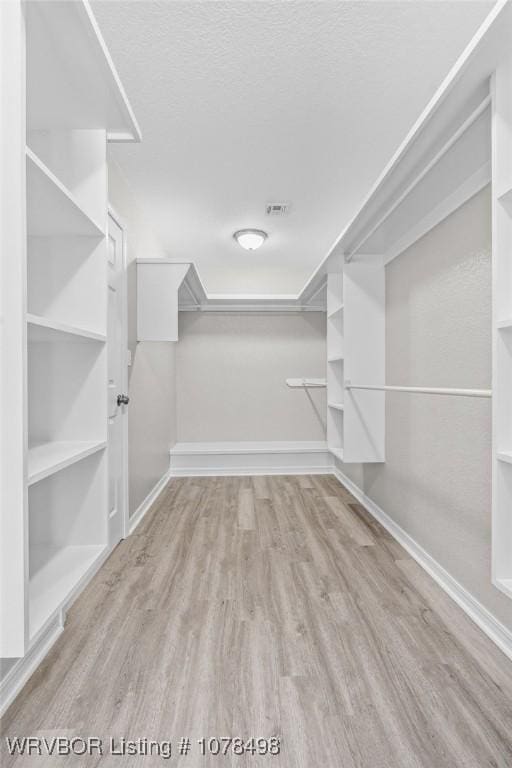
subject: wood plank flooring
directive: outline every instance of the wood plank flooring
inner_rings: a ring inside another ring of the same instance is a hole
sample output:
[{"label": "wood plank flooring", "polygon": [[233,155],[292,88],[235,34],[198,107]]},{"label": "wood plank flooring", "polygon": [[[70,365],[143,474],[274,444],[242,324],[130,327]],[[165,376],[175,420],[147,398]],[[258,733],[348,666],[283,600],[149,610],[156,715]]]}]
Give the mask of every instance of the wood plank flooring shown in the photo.
[{"label": "wood plank flooring", "polygon": [[[3,766],[190,766],[268,766],[297,768],[512,768],[512,663],[500,652],[332,476],[174,479],[132,536],[120,544],[69,612],[65,632],[5,716],[1,735],[122,737],[172,740],[173,756],[165,762],[162,757],[118,756],[9,758],[2,743]],[[281,738],[280,756],[200,756],[196,739],[216,736]],[[174,751],[181,736],[192,740],[190,754],[179,756]]]}]

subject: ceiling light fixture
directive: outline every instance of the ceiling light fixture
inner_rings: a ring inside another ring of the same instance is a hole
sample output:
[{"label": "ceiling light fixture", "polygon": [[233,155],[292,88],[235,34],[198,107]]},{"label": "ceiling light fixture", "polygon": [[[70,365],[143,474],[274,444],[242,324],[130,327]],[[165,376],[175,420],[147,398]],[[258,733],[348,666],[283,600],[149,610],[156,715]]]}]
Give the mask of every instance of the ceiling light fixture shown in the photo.
[{"label": "ceiling light fixture", "polygon": [[261,246],[267,238],[267,233],[261,230],[253,229],[245,229],[235,232],[233,236],[241,247],[247,250],[255,250]]}]

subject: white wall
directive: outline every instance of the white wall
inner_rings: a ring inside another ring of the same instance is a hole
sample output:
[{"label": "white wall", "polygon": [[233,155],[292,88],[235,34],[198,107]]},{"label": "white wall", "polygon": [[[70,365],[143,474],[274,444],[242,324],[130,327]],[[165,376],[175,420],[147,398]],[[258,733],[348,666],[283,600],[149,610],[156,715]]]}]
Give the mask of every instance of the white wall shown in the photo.
[{"label": "white wall", "polygon": [[[490,400],[390,393],[386,397],[386,463],[382,465],[342,465],[342,470],[436,560],[503,623],[512,628],[512,601],[491,585],[491,405]],[[491,226],[490,189],[486,188],[387,266],[386,333],[387,383],[432,386],[491,388]]]},{"label": "white wall", "polygon": [[147,227],[131,190],[114,164],[109,163],[109,201],[126,225],[128,250],[128,288],[129,344],[133,360],[129,373],[129,473],[130,515],[134,512],[169,467],[169,450],[176,440],[175,348],[175,344],[160,342],[137,342],[136,291],[136,268],[135,259],[141,257],[162,257],[166,255]]},{"label": "white wall", "polygon": [[179,317],[180,339],[177,345],[177,438],[181,442],[325,440],[326,403],[324,390],[301,390],[287,388],[284,379],[294,377],[325,377],[325,313],[295,313],[286,315],[190,313],[182,312]]}]

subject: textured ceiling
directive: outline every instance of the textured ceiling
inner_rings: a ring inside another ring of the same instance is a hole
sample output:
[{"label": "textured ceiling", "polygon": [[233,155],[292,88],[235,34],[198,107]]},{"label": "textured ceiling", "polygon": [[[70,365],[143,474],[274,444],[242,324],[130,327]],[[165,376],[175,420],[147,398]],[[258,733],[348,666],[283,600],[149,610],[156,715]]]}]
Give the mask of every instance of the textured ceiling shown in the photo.
[{"label": "textured ceiling", "polygon": [[[92,5],[143,132],[143,144],[113,146],[110,153],[137,194],[141,206],[170,257],[195,261],[209,293],[296,293],[326,253],[406,133],[490,9],[490,2],[378,2],[283,2],[111,2],[103,0]],[[265,229],[270,237],[258,252],[246,253],[231,238],[235,230],[252,226]],[[291,212],[283,218],[266,218],[264,208],[268,201],[291,202]]]}]

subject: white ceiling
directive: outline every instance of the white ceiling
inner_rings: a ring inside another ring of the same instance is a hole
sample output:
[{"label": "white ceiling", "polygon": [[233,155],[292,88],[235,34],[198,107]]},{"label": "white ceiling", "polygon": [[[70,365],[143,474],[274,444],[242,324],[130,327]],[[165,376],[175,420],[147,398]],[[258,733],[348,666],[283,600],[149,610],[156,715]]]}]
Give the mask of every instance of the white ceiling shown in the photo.
[{"label": "white ceiling", "polygon": [[[194,261],[209,293],[297,293],[350,218],[411,125],[489,11],[492,2],[435,1],[387,2],[359,0],[352,2],[242,2],[136,2],[93,2],[95,13],[143,132],[143,144],[113,146],[110,153],[130,183],[169,257]],[[235,230],[248,227],[265,228],[270,237],[258,252],[244,252],[231,237]],[[265,217],[265,204],[270,201],[291,202],[292,212],[284,218]]]}]

